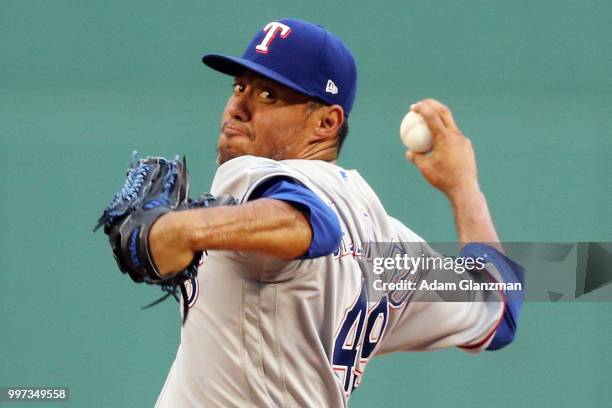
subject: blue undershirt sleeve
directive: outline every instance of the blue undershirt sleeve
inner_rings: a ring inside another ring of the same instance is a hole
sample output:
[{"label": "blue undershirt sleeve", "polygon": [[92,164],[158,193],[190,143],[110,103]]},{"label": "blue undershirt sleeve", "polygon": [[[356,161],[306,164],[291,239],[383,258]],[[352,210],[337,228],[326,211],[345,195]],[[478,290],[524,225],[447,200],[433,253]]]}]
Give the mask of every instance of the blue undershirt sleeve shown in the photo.
[{"label": "blue undershirt sleeve", "polygon": [[338,218],[334,211],[328,206],[313,192],[302,184],[293,179],[285,177],[275,177],[259,185],[250,196],[249,200],[260,198],[270,198],[280,200],[288,203],[304,213],[308,218],[312,231],[313,235],[311,244],[307,252],[298,259],[309,259],[327,255],[334,252],[339,246],[342,236],[341,229]]},{"label": "blue undershirt sleeve", "polygon": [[491,246],[479,243],[470,243],[462,249],[460,256],[467,257],[482,257],[495,266],[505,283],[520,283],[521,290],[505,292],[505,305],[502,319],[498,326],[493,338],[486,350],[495,350],[500,349],[511,343],[514,339],[516,332],[521,309],[524,299],[525,282],[524,277],[524,269],[519,265]]}]

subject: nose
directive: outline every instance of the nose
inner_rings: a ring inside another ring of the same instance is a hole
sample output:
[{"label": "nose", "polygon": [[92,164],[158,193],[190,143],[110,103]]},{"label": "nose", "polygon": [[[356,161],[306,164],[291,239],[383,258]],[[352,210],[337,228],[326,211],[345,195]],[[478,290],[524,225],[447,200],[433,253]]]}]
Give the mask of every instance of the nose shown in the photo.
[{"label": "nose", "polygon": [[240,94],[231,96],[228,102],[228,113],[232,119],[238,120],[242,122],[248,122],[250,119],[250,111],[248,103],[246,92]]}]

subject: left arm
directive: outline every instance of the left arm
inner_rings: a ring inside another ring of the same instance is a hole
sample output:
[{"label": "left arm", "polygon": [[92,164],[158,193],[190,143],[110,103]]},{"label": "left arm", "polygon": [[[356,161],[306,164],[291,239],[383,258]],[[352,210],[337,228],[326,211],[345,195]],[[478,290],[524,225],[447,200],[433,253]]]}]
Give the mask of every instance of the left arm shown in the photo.
[{"label": "left arm", "polygon": [[276,199],[262,198],[239,205],[172,212],[163,216],[152,226],[149,237],[149,243],[153,258],[161,274],[167,275],[185,268],[193,259],[194,253],[205,249],[218,250],[256,251],[281,259],[294,259],[304,254],[308,249],[312,240],[312,231],[306,216],[290,204]]}]

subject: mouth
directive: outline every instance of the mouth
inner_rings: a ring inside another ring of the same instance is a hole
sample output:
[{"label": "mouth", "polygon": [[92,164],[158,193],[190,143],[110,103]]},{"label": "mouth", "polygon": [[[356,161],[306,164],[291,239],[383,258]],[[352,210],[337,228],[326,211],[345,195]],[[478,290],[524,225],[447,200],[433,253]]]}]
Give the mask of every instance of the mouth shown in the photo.
[{"label": "mouth", "polygon": [[251,134],[247,130],[231,124],[226,123],[222,125],[221,131],[225,136],[229,137],[242,136],[251,139]]}]

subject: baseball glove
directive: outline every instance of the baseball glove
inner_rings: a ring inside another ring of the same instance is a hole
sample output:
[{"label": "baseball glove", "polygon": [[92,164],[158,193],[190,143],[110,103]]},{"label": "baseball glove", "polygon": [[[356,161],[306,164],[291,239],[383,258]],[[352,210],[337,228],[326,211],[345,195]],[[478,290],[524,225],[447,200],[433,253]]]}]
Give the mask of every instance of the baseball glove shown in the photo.
[{"label": "baseball glove", "polygon": [[178,301],[177,293],[179,289],[183,299],[183,323],[188,314],[187,295],[184,282],[196,277],[198,265],[203,253],[197,253],[191,263],[183,270],[167,276],[161,276],[149,251],[148,235],[151,227],[158,218],[169,212],[204,207],[211,207],[234,204],[235,200],[229,196],[215,197],[208,193],[203,194],[197,201],[188,198],[189,180],[185,158],[180,159],[177,155],[173,161],[160,157],[149,157],[145,159],[138,159],[138,154],[134,151],[134,157],[123,186],[116,194],[99,219],[94,231],[103,226],[119,269],[135,282],[159,285],[166,295],[144,308],[158,303],[171,295]]}]

